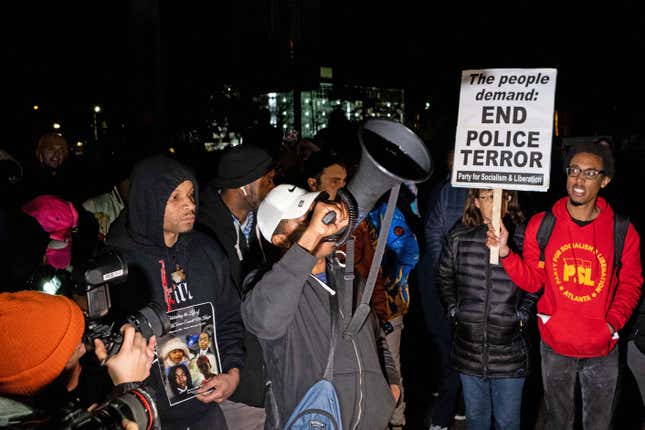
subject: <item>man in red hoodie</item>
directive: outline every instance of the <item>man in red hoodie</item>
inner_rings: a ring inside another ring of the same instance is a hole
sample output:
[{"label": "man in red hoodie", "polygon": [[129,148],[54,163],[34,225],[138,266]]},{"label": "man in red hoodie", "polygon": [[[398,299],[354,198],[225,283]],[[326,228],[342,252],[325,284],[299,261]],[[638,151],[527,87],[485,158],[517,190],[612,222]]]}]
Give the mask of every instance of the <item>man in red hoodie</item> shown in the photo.
[{"label": "man in red hoodie", "polygon": [[541,336],[542,372],[546,412],[545,429],[572,429],[575,413],[574,393],[576,378],[579,378],[582,397],[582,421],[585,429],[606,429],[611,427],[614,397],[618,375],[618,332],[626,323],[638,302],[643,281],[640,254],[640,237],[633,225],[629,225],[621,260],[622,264],[618,280],[614,262],[614,212],[606,200],[598,196],[600,190],[608,185],[614,175],[614,159],[608,146],[597,144],[581,144],[571,148],[565,159],[567,196],[557,201],[551,209],[556,221],[541,264],[536,234],[545,213],[536,214],[529,222],[526,231],[522,256],[512,252],[507,245],[508,232],[503,224],[499,236],[490,229],[487,242],[488,247],[498,246],[502,264],[514,283],[529,292],[536,292],[544,287],[544,293],[538,303],[538,323]]}]

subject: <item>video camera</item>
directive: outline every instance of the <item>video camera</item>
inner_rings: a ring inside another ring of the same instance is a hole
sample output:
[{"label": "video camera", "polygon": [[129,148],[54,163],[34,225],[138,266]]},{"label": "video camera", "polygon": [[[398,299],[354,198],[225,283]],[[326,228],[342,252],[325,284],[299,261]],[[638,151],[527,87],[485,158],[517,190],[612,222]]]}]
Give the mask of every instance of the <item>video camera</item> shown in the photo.
[{"label": "video camera", "polygon": [[[116,354],[120,349],[123,339],[118,327],[115,327],[115,321],[105,320],[111,307],[110,285],[117,284],[126,280],[128,273],[128,268],[120,254],[114,251],[105,253],[83,265],[80,269],[76,270],[72,277],[76,284],[75,289],[78,294],[84,295],[86,302],[85,310],[86,318],[86,328],[83,337],[83,341],[88,351],[94,351],[94,339],[100,339],[105,345],[109,356]],[[170,321],[162,308],[156,303],[152,302],[126,318],[126,322],[130,324],[148,340],[154,335],[160,337],[168,333],[170,329]]]},{"label": "video camera", "polygon": [[121,430],[124,418],[136,423],[139,429],[144,430],[161,429],[156,405],[151,394],[145,387],[137,387],[121,395],[109,400],[90,411],[78,406],[77,402],[71,402],[61,408],[54,413],[50,411],[36,411],[22,403],[8,398],[0,397],[0,427],[12,429],[35,428],[73,430]]}]

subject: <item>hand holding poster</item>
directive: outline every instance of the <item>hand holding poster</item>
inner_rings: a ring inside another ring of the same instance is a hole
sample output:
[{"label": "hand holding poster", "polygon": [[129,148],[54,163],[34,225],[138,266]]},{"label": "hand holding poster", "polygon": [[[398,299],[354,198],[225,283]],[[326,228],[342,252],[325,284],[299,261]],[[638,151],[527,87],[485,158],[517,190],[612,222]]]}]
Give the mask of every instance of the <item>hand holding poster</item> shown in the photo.
[{"label": "hand holding poster", "polygon": [[463,71],[451,185],[458,187],[475,188],[502,188],[511,190],[546,191],[549,186],[550,160],[556,74],[556,69],[484,69]]},{"label": "hand holding poster", "polygon": [[203,383],[221,371],[221,365],[214,326],[214,310],[211,303],[204,303],[170,311],[168,315],[172,325],[169,334],[158,341],[159,359],[158,363],[163,376],[165,390],[171,406],[181,403],[204,392]]},{"label": "hand holding poster", "polygon": [[[493,224],[495,232],[500,232],[499,222],[502,190],[547,191],[549,186],[553,117],[556,75],[556,69],[483,69],[463,71],[451,184],[456,187],[494,189]],[[491,248],[490,263],[498,264],[498,248]]]}]

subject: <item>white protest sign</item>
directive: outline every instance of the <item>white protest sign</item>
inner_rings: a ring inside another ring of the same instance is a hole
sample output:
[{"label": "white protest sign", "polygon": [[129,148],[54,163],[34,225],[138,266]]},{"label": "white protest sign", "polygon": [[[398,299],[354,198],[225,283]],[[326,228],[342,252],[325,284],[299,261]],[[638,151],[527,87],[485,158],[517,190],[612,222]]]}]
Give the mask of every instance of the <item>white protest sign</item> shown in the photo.
[{"label": "white protest sign", "polygon": [[537,191],[548,191],[549,185],[554,101],[557,69],[479,69],[481,70],[463,70],[451,184],[456,187]]}]

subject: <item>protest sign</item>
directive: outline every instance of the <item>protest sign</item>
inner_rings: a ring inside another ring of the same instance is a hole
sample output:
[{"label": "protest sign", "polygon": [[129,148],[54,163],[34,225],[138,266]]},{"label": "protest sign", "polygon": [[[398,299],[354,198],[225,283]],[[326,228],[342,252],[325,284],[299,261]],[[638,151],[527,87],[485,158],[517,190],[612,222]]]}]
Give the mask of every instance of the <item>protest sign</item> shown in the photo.
[{"label": "protest sign", "polygon": [[556,69],[483,69],[463,71],[451,185],[456,187],[479,188],[501,188],[511,190],[548,191],[556,74]]},{"label": "protest sign", "polygon": [[[494,189],[493,227],[498,233],[502,190],[547,191],[549,186],[553,117],[557,69],[480,69],[463,71],[451,183],[455,187]],[[498,249],[494,247],[491,251],[490,263],[498,263]]]}]

